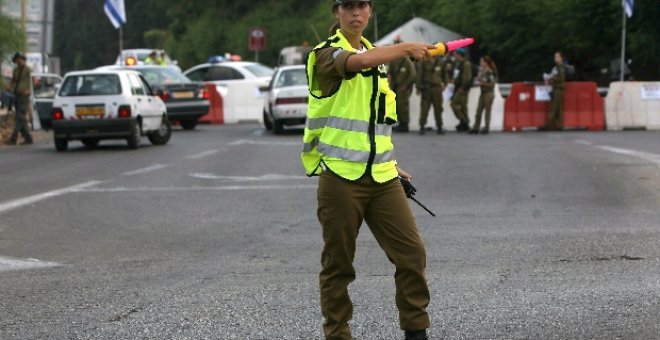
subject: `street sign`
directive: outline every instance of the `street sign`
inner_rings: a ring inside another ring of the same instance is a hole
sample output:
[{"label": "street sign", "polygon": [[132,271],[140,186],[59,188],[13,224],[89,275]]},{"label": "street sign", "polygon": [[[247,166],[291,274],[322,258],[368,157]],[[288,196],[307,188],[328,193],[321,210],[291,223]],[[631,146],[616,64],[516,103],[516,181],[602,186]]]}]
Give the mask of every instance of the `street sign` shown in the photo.
[{"label": "street sign", "polygon": [[258,52],[266,50],[266,33],[265,29],[257,27],[250,28],[249,41],[249,50],[253,52]]}]

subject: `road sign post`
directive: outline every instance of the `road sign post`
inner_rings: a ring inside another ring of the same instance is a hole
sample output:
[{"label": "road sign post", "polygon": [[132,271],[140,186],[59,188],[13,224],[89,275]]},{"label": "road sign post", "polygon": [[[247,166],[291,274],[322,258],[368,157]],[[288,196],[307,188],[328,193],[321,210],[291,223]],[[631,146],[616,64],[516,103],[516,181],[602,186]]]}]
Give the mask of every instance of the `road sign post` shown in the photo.
[{"label": "road sign post", "polygon": [[255,61],[259,63],[259,52],[266,50],[266,32],[264,28],[258,27],[254,27],[250,28],[249,37],[249,50],[255,52]]}]

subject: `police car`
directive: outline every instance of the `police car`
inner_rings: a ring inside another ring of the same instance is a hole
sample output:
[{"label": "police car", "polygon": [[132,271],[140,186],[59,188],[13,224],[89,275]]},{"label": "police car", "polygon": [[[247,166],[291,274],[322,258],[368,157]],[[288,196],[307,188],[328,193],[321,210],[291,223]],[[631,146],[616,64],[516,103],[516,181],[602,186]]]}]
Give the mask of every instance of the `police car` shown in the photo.
[{"label": "police car", "polygon": [[171,135],[171,125],[168,119],[165,105],[161,99],[153,93],[147,82],[136,71],[124,70],[92,70],[67,73],[53,102],[52,119],[54,142],[57,151],[66,151],[70,140],[80,140],[87,148],[95,148],[101,139],[125,139],[130,149],[139,148],[141,136],[146,135],[152,144],[157,145],[167,144]]}]

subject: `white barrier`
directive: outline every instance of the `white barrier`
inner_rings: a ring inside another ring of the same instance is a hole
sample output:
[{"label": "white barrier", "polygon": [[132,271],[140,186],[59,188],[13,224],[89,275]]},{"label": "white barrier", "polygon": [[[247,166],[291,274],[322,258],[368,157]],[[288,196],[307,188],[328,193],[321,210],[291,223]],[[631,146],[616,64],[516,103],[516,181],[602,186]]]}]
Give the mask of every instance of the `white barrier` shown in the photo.
[{"label": "white barrier", "polygon": [[[500,93],[499,86],[495,85],[495,96],[491,112],[491,120],[490,131],[502,131],[504,120],[504,99]],[[459,124],[458,120],[455,116],[451,107],[449,97],[453,87],[451,84],[443,94],[444,98],[443,105],[443,125],[445,130],[450,131],[455,131],[455,126]],[[412,130],[420,130],[419,121],[421,106],[421,96],[417,94],[414,90],[410,98],[410,117],[409,128]],[[469,93],[468,100],[468,113],[470,120],[470,127],[474,125],[479,96],[481,91],[479,87],[472,87]],[[435,119],[432,107],[429,111],[427,122],[427,127],[436,127]],[[482,114],[482,121],[481,126],[483,127],[485,123],[485,110]]]},{"label": "white barrier", "polygon": [[660,130],[660,82],[611,82],[605,102],[605,109],[607,129],[612,130],[632,129],[643,128],[650,130]]},{"label": "white barrier", "polygon": [[243,121],[256,121],[263,122],[264,97],[259,90],[257,83],[243,82],[238,82],[217,86],[218,91],[223,99],[224,124],[234,124]]}]

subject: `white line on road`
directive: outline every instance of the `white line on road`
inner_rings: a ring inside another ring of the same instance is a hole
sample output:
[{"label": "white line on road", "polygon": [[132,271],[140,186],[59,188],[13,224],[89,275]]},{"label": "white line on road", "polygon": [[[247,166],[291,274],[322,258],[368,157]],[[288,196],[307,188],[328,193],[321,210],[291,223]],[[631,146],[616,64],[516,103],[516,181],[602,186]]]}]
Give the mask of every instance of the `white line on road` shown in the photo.
[{"label": "white line on road", "polygon": [[5,271],[16,270],[33,269],[50,267],[61,266],[62,264],[52,262],[48,262],[42,261],[35,259],[16,259],[4,257],[0,257],[0,272]]},{"label": "white line on road", "polygon": [[172,166],[172,164],[154,164],[147,167],[135,170],[129,171],[122,173],[122,175],[127,176],[137,175],[146,173],[166,168]]},{"label": "white line on road", "polygon": [[82,189],[88,188],[103,183],[100,181],[89,181],[76,185],[65,188],[55,190],[34,195],[10,201],[0,204],[0,214],[5,212],[41,201],[50,198],[55,197],[74,192],[78,192]]},{"label": "white line on road", "polygon": [[221,180],[236,181],[260,181],[283,180],[295,180],[308,179],[308,177],[299,175],[298,176],[275,174],[265,174],[267,175],[253,177],[249,176],[223,176],[210,173],[191,173],[190,176],[194,178],[205,179]]},{"label": "white line on road", "polygon": [[573,141],[577,144],[589,146],[593,145],[594,144],[590,141],[584,140],[580,140],[578,139]]},{"label": "white line on road", "polygon": [[613,153],[635,157],[655,164],[660,166],[660,155],[656,154],[639,151],[627,149],[620,148],[604,145],[600,146],[595,146],[596,148]]},{"label": "white line on road", "polygon": [[152,192],[193,191],[228,191],[251,190],[271,190],[294,189],[316,189],[317,185],[308,184],[310,185],[254,185],[232,186],[225,186],[203,187],[196,186],[190,187],[135,187],[131,188],[127,187],[101,188],[93,188],[82,190],[79,192],[94,193],[110,193],[133,192]]},{"label": "white line on road", "polygon": [[211,149],[200,153],[188,156],[186,158],[191,160],[204,158],[205,157],[213,155],[218,153],[219,151],[215,149]]},{"label": "white line on road", "polygon": [[229,145],[235,146],[236,145],[243,145],[247,144],[252,145],[258,145],[279,146],[294,146],[298,145],[302,146],[302,142],[286,142],[264,141],[257,141],[246,139],[241,139],[230,143]]}]

